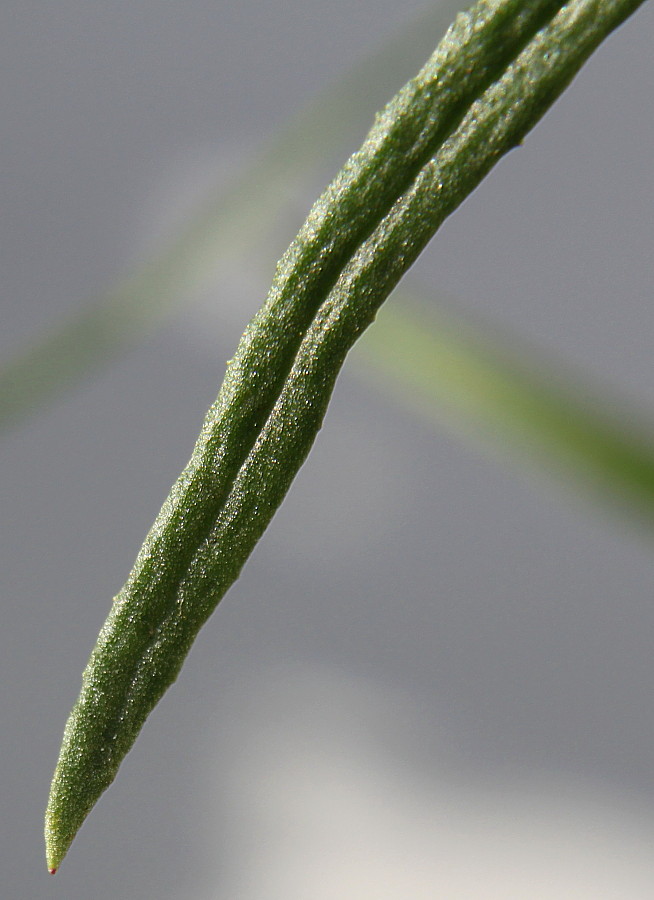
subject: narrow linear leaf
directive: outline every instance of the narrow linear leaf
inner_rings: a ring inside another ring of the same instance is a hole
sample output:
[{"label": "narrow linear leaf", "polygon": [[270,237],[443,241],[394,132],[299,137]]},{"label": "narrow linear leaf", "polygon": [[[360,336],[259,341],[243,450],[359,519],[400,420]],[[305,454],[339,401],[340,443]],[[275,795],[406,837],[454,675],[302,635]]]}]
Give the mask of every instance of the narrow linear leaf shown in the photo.
[{"label": "narrow linear leaf", "polygon": [[[630,514],[640,524],[654,525],[654,429],[645,430],[642,416],[629,416],[623,404],[583,385],[577,375],[564,378],[560,367],[534,353],[518,355],[513,342],[450,316],[416,312],[415,299],[411,310],[404,302],[385,309],[358,347],[374,383],[397,395],[407,405],[431,421],[472,432],[487,444],[501,446],[503,458],[521,457],[537,471],[544,471],[565,479],[566,485]],[[399,290],[393,300],[402,300]]]},{"label": "narrow linear leaf", "polygon": [[144,265],[100,299],[85,306],[0,367],[0,432],[77,384],[84,375],[93,372],[145,335],[160,321],[210,281],[221,261],[242,259],[260,244],[294,190],[299,190],[327,156],[360,139],[361,124],[392,89],[391,76],[422,47],[423,55],[415,57],[418,64],[433,45],[433,36],[443,33],[464,0],[446,0],[426,13],[378,51],[362,61],[301,113],[244,168],[228,189],[219,191],[198,209],[188,224]]},{"label": "narrow linear leaf", "polygon": [[49,869],[56,870],[87,813],[112,780],[147,716],[176,676],[198,631],[238,574],[283,498],[319,431],[338,371],[349,349],[375,317],[376,311],[440,225],[509,149],[518,145],[604,37],[640,5],[640,0],[575,0],[567,4],[543,0],[483,0],[456,21],[426,65],[381,112],[365,142],[315,204],[303,228],[280,261],[268,299],[245,331],[214,406],[210,409],[189,464],[171,491],[101,632],[83,678],[82,691],[68,721],[46,815],[46,843]]}]

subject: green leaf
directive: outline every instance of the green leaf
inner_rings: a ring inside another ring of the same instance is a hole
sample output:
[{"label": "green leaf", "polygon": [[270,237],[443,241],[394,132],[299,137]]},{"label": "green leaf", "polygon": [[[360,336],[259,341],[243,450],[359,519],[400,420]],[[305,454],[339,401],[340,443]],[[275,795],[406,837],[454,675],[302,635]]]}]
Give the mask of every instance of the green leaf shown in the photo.
[{"label": "green leaf", "polygon": [[81,693],[68,721],[46,815],[46,842],[49,869],[56,869],[88,812],[113,778],[152,708],[177,676],[194,637],[238,574],[285,494],[319,431],[337,374],[349,349],[374,318],[376,311],[440,225],[508,150],[520,143],[603,38],[639,5],[639,0],[574,0],[566,5],[548,0],[483,0],[456,21],[426,65],[381,112],[367,138],[313,207],[304,226],[280,261],[268,299],[248,327],[230,364],[218,398],[209,412],[189,464],[172,489],[101,632],[84,675]]}]

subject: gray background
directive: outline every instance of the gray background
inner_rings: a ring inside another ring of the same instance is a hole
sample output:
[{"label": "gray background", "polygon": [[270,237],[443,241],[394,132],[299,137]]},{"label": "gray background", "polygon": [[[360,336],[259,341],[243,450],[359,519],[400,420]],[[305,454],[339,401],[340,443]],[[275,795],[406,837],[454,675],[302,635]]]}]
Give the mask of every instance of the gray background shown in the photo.
[{"label": "gray background", "polygon": [[[651,539],[620,519],[572,501],[547,480],[539,483],[418,420],[365,378],[356,359],[345,369],[316,447],[252,560],[198,641],[180,679],[161,704],[53,880],[42,859],[41,819],[62,730],[93,640],[169,487],[186,460],[240,332],[265,295],[265,281],[231,271],[203,299],[100,374],[2,438],[2,823],[0,892],[4,898],[219,898],[227,900],[432,898],[650,898],[654,881],[654,608]],[[96,295],[147,253],[214,179],[224,179],[323,87],[423,8],[422,2],[290,0],[283,2],[5,2],[0,7],[2,351],[6,356]],[[428,293],[456,295],[461,308],[511,328],[651,412],[652,372],[652,9],[649,5],[612,37],[518,152],[512,153],[451,219],[415,268]],[[278,252],[313,199],[307,196],[291,221],[280,223]],[[423,60],[418,56],[398,78],[397,85]]]}]

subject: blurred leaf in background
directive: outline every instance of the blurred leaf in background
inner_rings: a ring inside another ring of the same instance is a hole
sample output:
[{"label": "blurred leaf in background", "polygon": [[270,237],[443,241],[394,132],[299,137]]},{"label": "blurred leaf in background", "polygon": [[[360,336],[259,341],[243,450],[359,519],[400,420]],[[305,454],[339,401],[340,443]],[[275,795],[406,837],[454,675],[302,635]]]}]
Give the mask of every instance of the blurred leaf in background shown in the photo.
[{"label": "blurred leaf in background", "polygon": [[263,271],[272,232],[290,201],[305,189],[312,173],[341,158],[358,143],[374,113],[413,70],[433,49],[435,36],[443,33],[463,4],[460,0],[446,0],[428,11],[387,44],[362,61],[306,109],[253,158],[241,171],[234,174],[229,187],[216,189],[182,227],[152,257],[99,300],[93,299],[27,348],[20,350],[0,368],[0,431],[33,413],[156,328],[166,314],[173,313],[199,293],[203,286],[219,277],[221,267],[255,259]]}]

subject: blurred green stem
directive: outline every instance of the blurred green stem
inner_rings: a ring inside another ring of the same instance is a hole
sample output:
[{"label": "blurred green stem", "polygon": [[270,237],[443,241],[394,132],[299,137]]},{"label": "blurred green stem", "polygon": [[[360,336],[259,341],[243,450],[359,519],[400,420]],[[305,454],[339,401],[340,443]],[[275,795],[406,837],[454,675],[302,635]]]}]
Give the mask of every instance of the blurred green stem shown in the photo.
[{"label": "blurred green stem", "polygon": [[645,427],[642,416],[630,415],[627,405],[582,387],[582,379],[554,362],[527,350],[522,344],[454,318],[438,313],[432,304],[420,313],[405,302],[405,290],[399,289],[392,305],[385,308],[359,346],[358,355],[375,386],[399,397],[403,405],[419,413],[423,418],[463,430],[502,452],[502,458],[520,458],[538,472],[545,470],[563,479],[576,492],[581,490],[592,499],[616,505],[649,527],[654,526],[654,429]]}]

